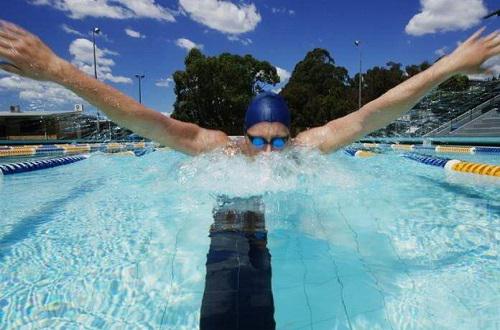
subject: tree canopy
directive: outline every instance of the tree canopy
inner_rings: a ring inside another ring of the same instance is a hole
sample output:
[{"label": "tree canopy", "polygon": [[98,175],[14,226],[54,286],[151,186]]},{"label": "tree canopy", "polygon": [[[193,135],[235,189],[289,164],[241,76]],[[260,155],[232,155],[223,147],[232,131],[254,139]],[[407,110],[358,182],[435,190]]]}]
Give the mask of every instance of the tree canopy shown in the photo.
[{"label": "tree canopy", "polygon": [[329,120],[343,116],[356,109],[355,94],[352,93],[351,87],[351,81],[346,68],[340,66],[336,66],[334,60],[327,50],[318,48],[309,52],[302,61],[295,66],[289,81],[280,94],[287,100],[292,116],[292,134],[295,134],[305,129],[325,124]]},{"label": "tree canopy", "polygon": [[260,61],[249,55],[242,56],[225,53],[215,57],[204,56],[199,49],[194,48],[190,51],[185,60],[185,70],[175,72],[173,76],[176,96],[172,118],[195,123],[207,128],[224,130],[227,134],[242,135],[245,111],[251,98],[268,84],[273,85],[279,82],[276,68],[266,61]]}]

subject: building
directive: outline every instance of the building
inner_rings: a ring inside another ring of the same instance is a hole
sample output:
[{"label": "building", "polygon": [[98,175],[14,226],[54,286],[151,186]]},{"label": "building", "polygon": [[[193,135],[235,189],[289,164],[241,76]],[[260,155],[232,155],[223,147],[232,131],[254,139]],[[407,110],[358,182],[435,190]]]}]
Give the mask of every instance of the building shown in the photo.
[{"label": "building", "polygon": [[35,112],[21,112],[18,106],[11,106],[9,111],[0,112],[0,140],[7,142],[10,141],[18,141],[35,142],[68,140],[73,141],[96,141],[120,139],[125,139],[132,133],[126,129],[122,129],[112,122],[104,118],[83,112],[83,108],[77,104],[74,111],[64,112],[49,112],[45,111]]}]

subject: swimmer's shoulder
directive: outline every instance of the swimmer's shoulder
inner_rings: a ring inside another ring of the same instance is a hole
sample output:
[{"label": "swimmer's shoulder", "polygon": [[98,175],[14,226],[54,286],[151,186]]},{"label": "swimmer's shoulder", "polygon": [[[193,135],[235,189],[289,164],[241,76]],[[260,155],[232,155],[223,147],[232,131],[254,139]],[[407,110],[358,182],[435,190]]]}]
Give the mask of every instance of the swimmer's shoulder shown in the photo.
[{"label": "swimmer's shoulder", "polygon": [[244,139],[240,137],[233,137],[235,138],[230,138],[228,143],[222,148],[222,150],[226,155],[231,156],[242,154],[244,151]]}]

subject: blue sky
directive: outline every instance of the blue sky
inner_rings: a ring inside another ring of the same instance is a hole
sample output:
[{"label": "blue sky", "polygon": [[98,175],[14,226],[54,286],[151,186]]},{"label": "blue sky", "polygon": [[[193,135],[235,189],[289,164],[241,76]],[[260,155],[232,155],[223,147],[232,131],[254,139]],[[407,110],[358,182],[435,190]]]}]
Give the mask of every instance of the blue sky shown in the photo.
[{"label": "blue sky", "polygon": [[[480,18],[487,12],[498,9],[493,0],[362,0],[341,1],[321,0],[312,1],[294,0],[249,1],[190,0],[4,0],[0,18],[19,24],[39,36],[59,55],[89,73],[93,72],[90,30],[96,25],[104,33],[97,37],[100,77],[128,95],[137,98],[137,81],[133,74],[143,73],[147,76],[143,82],[143,100],[145,105],[162,112],[171,112],[175,96],[170,78],[174,71],[185,68],[183,62],[188,48],[195,45],[208,55],[216,55],[222,52],[250,54],[259,59],[268,61],[280,68],[279,72],[284,80],[310,49],[321,47],[329,50],[338,65],[346,66],[352,76],[358,71],[358,51],[352,42],[361,39],[364,69],[392,61],[410,64],[436,60],[439,55],[453,50],[459,40],[463,40],[481,25],[486,25],[489,32],[499,27],[499,20],[495,18],[481,22]],[[21,79],[0,72],[0,111],[8,110],[9,104],[20,104],[24,110],[71,110],[74,103],[82,103],[75,96],[56,86]]]}]

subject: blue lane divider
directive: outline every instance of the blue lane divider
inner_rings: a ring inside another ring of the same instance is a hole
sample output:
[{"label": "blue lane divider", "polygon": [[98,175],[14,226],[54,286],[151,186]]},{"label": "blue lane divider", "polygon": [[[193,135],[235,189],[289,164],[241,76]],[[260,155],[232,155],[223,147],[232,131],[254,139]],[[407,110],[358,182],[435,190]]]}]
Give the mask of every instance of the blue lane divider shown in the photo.
[{"label": "blue lane divider", "polygon": [[149,153],[155,151],[153,150],[144,148],[144,149],[133,150],[133,153],[136,155],[134,156],[140,157],[145,155]]},{"label": "blue lane divider", "polygon": [[5,164],[0,164],[0,172],[4,175],[8,175],[26,172],[38,170],[55,167],[72,163],[88,158],[88,155],[75,155],[77,156],[72,156],[56,158],[46,160],[42,160],[22,162],[17,163]]},{"label": "blue lane divider", "polygon": [[37,147],[36,150],[36,154],[51,153],[59,153],[64,152],[64,149],[55,145],[42,145],[44,146]]},{"label": "blue lane divider", "polygon": [[414,153],[404,153],[403,157],[417,161],[424,164],[436,166],[444,168],[447,162],[451,160],[452,159],[442,157],[430,156],[422,154]]},{"label": "blue lane divider", "polygon": [[348,154],[352,156],[355,156],[355,154],[357,150],[358,149],[349,148],[345,148],[344,151]]},{"label": "blue lane divider", "polygon": [[478,146],[474,148],[477,154],[477,152],[492,153],[500,153],[500,147],[484,147]]}]

